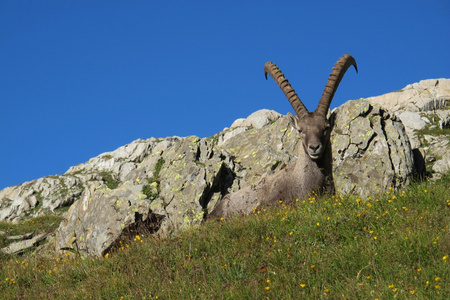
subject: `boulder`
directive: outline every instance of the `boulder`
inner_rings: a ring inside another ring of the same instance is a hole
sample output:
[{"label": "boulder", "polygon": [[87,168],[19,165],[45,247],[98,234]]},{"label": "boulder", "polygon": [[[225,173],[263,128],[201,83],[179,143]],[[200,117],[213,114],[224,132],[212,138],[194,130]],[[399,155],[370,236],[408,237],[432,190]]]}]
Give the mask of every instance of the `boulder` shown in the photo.
[{"label": "boulder", "polygon": [[84,255],[96,257],[101,256],[104,251],[109,248],[112,244],[122,233],[126,229],[139,222],[148,222],[156,217],[151,212],[149,208],[150,203],[141,192],[141,186],[125,183],[118,188],[110,191],[105,184],[101,185],[94,183],[89,185],[84,191],[80,199],[71,206],[56,233],[56,237],[55,241],[58,252],[63,248],[67,249],[71,249]]},{"label": "boulder", "polygon": [[331,135],[334,185],[337,193],[342,194],[354,193],[361,195],[366,195],[378,194],[390,188],[397,188],[409,184],[415,170],[412,150],[402,122],[393,114],[378,105],[369,103],[366,99],[349,101],[332,112],[333,128]]}]

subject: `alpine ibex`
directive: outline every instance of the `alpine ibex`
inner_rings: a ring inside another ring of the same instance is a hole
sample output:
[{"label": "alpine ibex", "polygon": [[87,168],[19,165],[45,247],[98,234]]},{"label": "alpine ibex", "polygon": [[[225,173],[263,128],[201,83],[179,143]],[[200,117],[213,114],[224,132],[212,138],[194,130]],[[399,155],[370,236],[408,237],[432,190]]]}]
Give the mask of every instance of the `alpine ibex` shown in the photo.
[{"label": "alpine ibex", "polygon": [[292,116],[295,128],[300,132],[302,139],[302,144],[298,158],[295,163],[276,173],[263,178],[256,184],[226,195],[216,206],[210,215],[214,217],[225,217],[236,214],[249,214],[255,208],[272,204],[280,200],[290,202],[308,197],[314,191],[319,192],[324,188],[327,177],[331,175],[331,157],[329,147],[330,122],[327,117],[330,104],[340,82],[348,68],[353,65],[358,72],[356,62],[352,55],[345,54],[336,63],[326,85],[322,96],[315,111],[310,113],[304,105],[284,75],[276,65],[271,62],[267,62],[264,67],[265,77],[270,74],[281,89],[291,104],[297,116]]}]

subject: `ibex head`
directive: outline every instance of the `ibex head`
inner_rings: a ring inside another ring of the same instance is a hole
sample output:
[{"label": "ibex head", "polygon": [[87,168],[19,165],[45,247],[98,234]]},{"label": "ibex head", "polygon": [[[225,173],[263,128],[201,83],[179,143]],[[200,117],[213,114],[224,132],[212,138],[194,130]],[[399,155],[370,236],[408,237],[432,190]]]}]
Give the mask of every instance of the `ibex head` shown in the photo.
[{"label": "ibex head", "polygon": [[315,160],[320,159],[325,151],[326,146],[326,142],[329,137],[329,132],[330,126],[327,115],[330,104],[340,82],[348,68],[353,65],[358,72],[355,59],[351,55],[345,54],[338,60],[333,68],[333,71],[330,75],[321,98],[315,112],[309,112],[304,105],[284,75],[278,67],[270,61],[266,63],[264,69],[266,79],[268,74],[270,74],[288,99],[297,115],[294,119],[296,127],[302,135],[303,147],[305,151],[311,159]]}]

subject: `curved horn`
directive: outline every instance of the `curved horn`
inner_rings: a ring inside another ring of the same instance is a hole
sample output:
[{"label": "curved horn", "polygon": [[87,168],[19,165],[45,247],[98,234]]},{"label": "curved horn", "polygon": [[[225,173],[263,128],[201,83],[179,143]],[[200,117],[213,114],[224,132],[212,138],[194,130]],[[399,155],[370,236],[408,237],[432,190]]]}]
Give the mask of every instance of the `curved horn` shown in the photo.
[{"label": "curved horn", "polygon": [[289,82],[284,76],[284,75],[281,71],[276,65],[271,62],[267,62],[264,67],[265,77],[267,80],[267,74],[270,74],[277,84],[282,90],[285,95],[291,104],[298,117],[300,120],[309,114],[309,112],[304,105],[292,87]]},{"label": "curved horn", "polygon": [[345,54],[338,60],[333,68],[333,72],[330,75],[316,110],[317,113],[326,116],[330,105],[334,95],[338,87],[341,80],[349,67],[353,65],[355,68],[356,72],[358,72],[357,65],[355,60],[350,54]]}]

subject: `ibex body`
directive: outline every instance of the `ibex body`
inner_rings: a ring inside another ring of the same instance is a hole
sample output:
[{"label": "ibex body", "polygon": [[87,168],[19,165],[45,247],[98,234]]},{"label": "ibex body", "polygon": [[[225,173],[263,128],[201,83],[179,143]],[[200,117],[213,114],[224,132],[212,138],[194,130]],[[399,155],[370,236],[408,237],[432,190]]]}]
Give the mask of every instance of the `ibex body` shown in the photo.
[{"label": "ibex body", "polygon": [[257,183],[225,196],[216,206],[210,215],[217,217],[225,217],[237,214],[250,214],[254,208],[270,205],[279,201],[290,202],[308,197],[314,191],[320,192],[324,187],[327,177],[331,175],[331,160],[329,148],[329,137],[330,125],[327,115],[330,104],[341,80],[348,68],[353,65],[357,71],[356,62],[352,56],[346,54],[338,60],[333,69],[316,110],[312,112],[308,111],[284,75],[275,64],[268,62],[264,66],[265,75],[270,74],[285,94],[297,115],[293,120],[295,127],[300,133],[302,138],[302,145],[296,162],[277,173],[265,177]]}]

